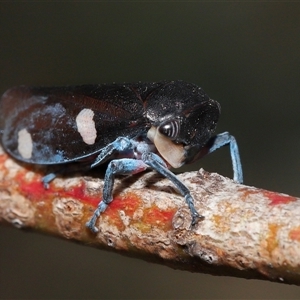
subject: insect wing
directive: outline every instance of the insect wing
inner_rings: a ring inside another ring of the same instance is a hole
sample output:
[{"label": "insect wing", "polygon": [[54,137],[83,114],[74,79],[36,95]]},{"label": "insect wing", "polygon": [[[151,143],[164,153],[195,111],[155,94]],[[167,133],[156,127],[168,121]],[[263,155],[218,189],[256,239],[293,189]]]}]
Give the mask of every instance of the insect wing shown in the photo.
[{"label": "insect wing", "polygon": [[82,85],[84,86],[49,88],[17,87],[6,92],[2,97],[0,106],[1,114],[0,126],[2,133],[2,144],[7,152],[17,159],[30,163],[43,164],[56,164],[74,161],[86,158],[98,152],[105,146],[120,136],[132,137],[140,134],[147,130],[145,120],[143,116],[143,103],[132,89],[125,85]]}]

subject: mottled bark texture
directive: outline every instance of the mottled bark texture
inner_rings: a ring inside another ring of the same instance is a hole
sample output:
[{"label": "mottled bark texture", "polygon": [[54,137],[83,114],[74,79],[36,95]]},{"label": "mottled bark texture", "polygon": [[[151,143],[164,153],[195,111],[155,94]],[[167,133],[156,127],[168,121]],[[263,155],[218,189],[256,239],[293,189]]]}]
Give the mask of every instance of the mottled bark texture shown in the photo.
[{"label": "mottled bark texture", "polygon": [[54,169],[22,165],[14,161],[1,151],[0,156],[0,222],[13,225],[19,228],[27,228],[77,241],[84,244],[167,265],[173,268],[211,274],[263,279],[285,283],[300,284],[300,201],[295,197],[238,184],[217,174],[208,173],[204,171],[184,173],[178,176],[189,188],[194,199],[196,208],[205,218],[192,228],[190,227],[191,219],[188,208],[182,196],[178,194],[172,183],[154,172],[147,172],[138,175],[116,179],[114,191],[114,200],[98,220],[99,233],[93,234],[84,225],[91,216],[101,197],[103,185],[103,173],[99,170],[95,170],[91,173],[74,175],[55,179],[46,190],[41,182],[41,177]]}]

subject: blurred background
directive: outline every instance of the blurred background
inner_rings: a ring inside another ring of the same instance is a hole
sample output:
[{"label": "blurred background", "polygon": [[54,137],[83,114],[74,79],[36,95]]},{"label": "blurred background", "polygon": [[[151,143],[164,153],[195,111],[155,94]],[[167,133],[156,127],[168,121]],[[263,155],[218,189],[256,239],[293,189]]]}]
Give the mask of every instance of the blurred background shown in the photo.
[{"label": "blurred background", "polygon": [[[238,141],[244,170],[245,184],[300,196],[299,176],[300,130],[299,120],[300,104],[299,82],[300,78],[300,3],[256,2],[175,3],[166,1],[162,3],[108,3],[103,2],[93,3],[0,3],[0,93],[15,85],[59,85],[88,83],[152,81],[180,79],[200,85],[211,98],[219,101],[222,106],[222,114],[217,132],[230,131]],[[244,298],[300,299],[300,287],[290,286],[260,281],[188,273],[102,251],[46,236],[4,227],[0,227],[0,298],[199,298]],[[225,148],[203,159],[198,163],[188,167],[192,170],[203,169],[232,177],[229,149]]]}]

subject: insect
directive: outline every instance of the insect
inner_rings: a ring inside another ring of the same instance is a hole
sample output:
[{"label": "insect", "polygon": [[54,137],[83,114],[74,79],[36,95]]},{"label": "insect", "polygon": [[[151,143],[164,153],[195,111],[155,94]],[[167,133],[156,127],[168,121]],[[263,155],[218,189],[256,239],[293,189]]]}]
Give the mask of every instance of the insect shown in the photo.
[{"label": "insect", "polygon": [[[170,180],[177,188],[184,198],[190,210],[192,219],[191,225],[195,225],[202,217],[195,209],[193,199],[187,187],[170,171],[170,167],[177,168],[184,164],[191,163],[225,145],[229,144],[234,174],[234,180],[241,183],[243,178],[238,148],[235,138],[227,132],[216,135],[214,133],[220,114],[220,106],[218,102],[209,98],[199,86],[178,80],[148,83],[83,85],[59,87],[31,87],[23,86],[12,88],[3,94],[0,104],[0,128],[2,144],[6,152],[19,161],[32,164],[47,165],[63,165],[76,162],[83,170],[92,168],[109,161],[106,171],[102,199],[93,215],[86,225],[92,232],[97,232],[96,222],[99,216],[113,199],[114,176],[120,174],[134,174],[152,168]],[[46,186],[56,175],[50,174],[44,177],[43,181]]]}]

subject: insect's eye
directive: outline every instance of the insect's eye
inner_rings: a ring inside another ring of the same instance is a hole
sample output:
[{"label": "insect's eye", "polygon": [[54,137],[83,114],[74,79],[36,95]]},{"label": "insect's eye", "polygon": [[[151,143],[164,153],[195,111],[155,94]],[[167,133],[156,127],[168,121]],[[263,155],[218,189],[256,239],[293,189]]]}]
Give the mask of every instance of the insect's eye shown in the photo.
[{"label": "insect's eye", "polygon": [[160,133],[173,140],[174,139],[176,139],[179,134],[180,126],[179,121],[177,120],[173,120],[169,121],[169,120],[164,123],[160,125],[158,129]]}]

